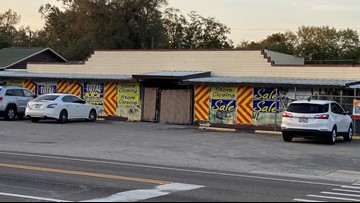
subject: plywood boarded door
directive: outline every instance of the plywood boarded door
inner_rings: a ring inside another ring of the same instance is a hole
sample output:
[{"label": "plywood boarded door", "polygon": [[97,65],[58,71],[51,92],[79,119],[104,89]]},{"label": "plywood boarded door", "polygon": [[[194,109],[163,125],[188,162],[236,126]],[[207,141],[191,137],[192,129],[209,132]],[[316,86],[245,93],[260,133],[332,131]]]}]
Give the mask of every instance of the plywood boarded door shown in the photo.
[{"label": "plywood boarded door", "polygon": [[192,122],[192,91],[190,90],[162,90],[161,92],[160,113],[160,123],[179,124],[191,124]]},{"label": "plywood boarded door", "polygon": [[143,107],[142,120],[144,121],[153,122],[157,122],[156,113],[157,95],[158,89],[156,88],[144,88],[144,92]]}]

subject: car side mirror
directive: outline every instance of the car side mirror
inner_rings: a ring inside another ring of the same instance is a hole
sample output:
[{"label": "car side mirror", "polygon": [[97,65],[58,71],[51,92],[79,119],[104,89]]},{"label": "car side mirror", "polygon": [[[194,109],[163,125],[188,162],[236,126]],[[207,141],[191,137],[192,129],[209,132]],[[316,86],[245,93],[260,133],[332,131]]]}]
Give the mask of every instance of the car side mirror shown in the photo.
[{"label": "car side mirror", "polygon": [[351,115],[350,111],[346,111],[345,114],[346,115]]}]

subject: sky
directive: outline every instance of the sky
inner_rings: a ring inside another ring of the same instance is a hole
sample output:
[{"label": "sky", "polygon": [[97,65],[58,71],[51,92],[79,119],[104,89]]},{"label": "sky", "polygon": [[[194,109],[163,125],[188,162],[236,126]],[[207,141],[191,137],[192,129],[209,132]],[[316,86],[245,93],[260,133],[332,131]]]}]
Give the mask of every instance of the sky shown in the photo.
[{"label": "sky", "polygon": [[[168,0],[169,6],[180,10],[184,16],[194,10],[203,17],[212,17],[219,22],[224,24],[231,29],[231,33],[228,37],[236,44],[245,41],[259,41],[274,33],[283,33],[289,31],[296,32],[300,26],[327,26],[335,28],[339,30],[349,28],[360,32],[360,0]],[[30,26],[31,29],[36,30],[40,29],[44,26],[44,21],[38,11],[40,6],[48,3],[61,6],[56,0],[0,0],[0,13],[4,13],[6,10],[11,9],[21,16],[20,26]]]}]

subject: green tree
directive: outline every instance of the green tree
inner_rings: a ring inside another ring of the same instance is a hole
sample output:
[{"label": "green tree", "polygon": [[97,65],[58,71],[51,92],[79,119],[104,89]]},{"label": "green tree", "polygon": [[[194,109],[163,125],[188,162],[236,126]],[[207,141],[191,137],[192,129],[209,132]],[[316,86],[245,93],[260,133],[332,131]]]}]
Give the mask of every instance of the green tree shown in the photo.
[{"label": "green tree", "polygon": [[310,26],[303,26],[299,28],[297,33],[298,37],[298,45],[295,53],[299,56],[304,57],[307,63],[312,63],[316,64],[320,63],[333,64],[337,64],[356,63],[360,55],[355,55],[359,47],[359,37],[356,31],[350,29],[344,30],[336,30],[335,28],[331,28],[327,26],[318,27]]},{"label": "green tree", "polygon": [[217,49],[232,48],[233,42],[227,38],[227,34],[231,34],[230,28],[223,24],[217,21],[213,18],[205,18],[193,11],[189,15],[190,19],[185,31],[185,35],[186,47],[184,48],[203,49]]},{"label": "green tree", "polygon": [[45,19],[45,25],[44,30],[40,35],[45,37],[43,42],[54,48],[70,60],[82,60],[87,57],[95,49],[143,49],[163,46],[165,40],[164,31],[162,24],[162,13],[159,8],[167,4],[167,0],[66,0],[62,0],[63,8],[62,10],[55,6],[48,4],[41,6],[40,11]]},{"label": "green tree", "polygon": [[239,49],[247,48],[256,49],[266,49],[278,52],[292,55],[294,54],[297,37],[294,33],[290,32],[285,32],[287,33],[277,33],[270,35],[265,39],[258,42],[251,42],[245,41],[238,44],[236,48]]},{"label": "green tree", "polygon": [[171,8],[167,8],[164,13],[164,20],[163,22],[167,38],[166,44],[166,48],[173,49],[181,48],[182,43],[184,43],[185,35],[186,35],[185,31],[188,21],[187,23],[186,17],[182,15],[178,9]]},{"label": "green tree", "polygon": [[360,63],[360,47],[359,36],[357,32],[351,29],[339,30],[325,26],[316,27],[314,26],[300,26],[296,33],[289,32],[283,33],[277,33],[270,35],[265,39],[258,42],[251,42],[245,41],[238,45],[237,48],[247,48],[266,49],[305,58],[305,63],[310,64],[356,64]]},{"label": "green tree", "polygon": [[1,14],[0,12],[0,48],[8,47],[12,46],[14,39],[17,33],[16,26],[20,21],[22,17],[15,12],[10,9]]},{"label": "green tree", "polygon": [[213,18],[206,18],[200,15],[194,11],[187,15],[188,18],[181,14],[179,10],[170,8],[165,11],[164,20],[164,26],[166,30],[168,41],[168,48],[197,49],[219,49],[232,48],[233,43],[227,36],[230,32],[230,28],[223,24],[217,21]]}]

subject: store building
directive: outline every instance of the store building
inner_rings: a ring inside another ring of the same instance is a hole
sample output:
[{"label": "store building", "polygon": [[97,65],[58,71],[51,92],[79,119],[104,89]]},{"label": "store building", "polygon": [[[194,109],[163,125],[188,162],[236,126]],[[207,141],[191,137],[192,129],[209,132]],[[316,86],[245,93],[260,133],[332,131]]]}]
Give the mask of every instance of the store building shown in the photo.
[{"label": "store building", "polygon": [[154,51],[132,50],[97,50],[84,64],[54,63],[28,63],[26,71],[5,70],[0,72],[0,78],[8,85],[24,85],[38,95],[53,92],[67,92],[75,94],[94,104],[103,107],[99,115],[109,118],[118,118],[124,120],[154,122],[177,124],[194,124],[253,129],[275,129],[280,125],[282,112],[292,100],[302,99],[310,97],[322,97],[337,99],[347,96],[355,96],[356,92],[349,87],[359,84],[360,78],[359,66],[312,66],[304,65],[304,59],[266,50],[158,50]]}]

